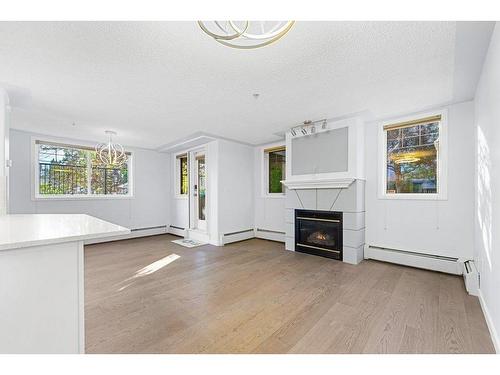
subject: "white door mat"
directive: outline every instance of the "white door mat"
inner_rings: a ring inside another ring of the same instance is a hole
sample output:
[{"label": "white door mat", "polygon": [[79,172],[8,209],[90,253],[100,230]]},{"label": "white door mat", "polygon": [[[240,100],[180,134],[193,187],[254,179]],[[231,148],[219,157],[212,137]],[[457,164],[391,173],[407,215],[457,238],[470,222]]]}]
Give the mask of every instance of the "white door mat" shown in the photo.
[{"label": "white door mat", "polygon": [[172,240],[172,242],[180,245],[186,247],[191,248],[204,245],[207,243],[199,241],[190,239],[180,239],[178,240]]}]

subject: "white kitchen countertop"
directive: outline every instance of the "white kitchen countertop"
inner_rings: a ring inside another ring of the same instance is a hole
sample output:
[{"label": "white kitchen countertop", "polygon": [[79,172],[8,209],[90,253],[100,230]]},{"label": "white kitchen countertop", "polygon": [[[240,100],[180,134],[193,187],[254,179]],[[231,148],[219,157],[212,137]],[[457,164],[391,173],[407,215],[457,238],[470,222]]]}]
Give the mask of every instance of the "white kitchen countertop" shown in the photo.
[{"label": "white kitchen countertop", "polygon": [[0,215],[0,251],[5,250],[35,246],[77,241],[115,236],[129,234],[130,230],[124,227],[110,223],[100,219],[84,214],[17,214],[15,215]]}]

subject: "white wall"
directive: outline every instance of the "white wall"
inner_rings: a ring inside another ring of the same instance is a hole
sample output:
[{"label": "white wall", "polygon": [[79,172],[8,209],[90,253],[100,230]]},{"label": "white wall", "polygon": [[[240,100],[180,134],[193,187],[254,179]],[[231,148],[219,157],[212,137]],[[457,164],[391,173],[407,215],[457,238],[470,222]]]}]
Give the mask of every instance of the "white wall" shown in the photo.
[{"label": "white wall", "polygon": [[[187,197],[176,197],[174,193],[172,193],[171,204],[171,208],[170,225],[175,227],[184,229],[189,228],[189,203]],[[174,181],[171,182],[174,183]]]},{"label": "white wall", "polygon": [[281,197],[270,197],[265,194],[266,188],[264,180],[265,167],[264,164],[264,150],[273,147],[285,145],[284,139],[282,142],[277,142],[268,144],[254,148],[254,201],[255,229],[260,229],[265,231],[255,231],[258,237],[276,240],[285,242],[285,194]]},{"label": "white wall", "polygon": [[134,185],[133,198],[85,199],[63,200],[33,200],[31,194],[32,179],[31,172],[31,138],[34,134],[11,129],[10,134],[12,168],[10,168],[10,213],[85,213],[132,229],[136,229],[168,225],[170,217],[169,213],[170,169],[170,155],[149,150],[128,148],[133,154],[133,181]]},{"label": "white wall", "polygon": [[475,195],[476,199],[475,214],[475,248],[474,257],[480,273],[480,298],[497,352],[500,351],[500,239],[500,147],[500,25],[497,21],[476,93],[475,102],[476,148]]},{"label": "white wall", "polygon": [[433,201],[423,200],[400,200],[378,199],[378,175],[379,171],[378,156],[380,151],[378,143],[378,129],[380,122],[367,123],[366,130],[366,244],[397,249],[422,252],[446,256],[471,259],[473,255],[473,228],[472,221],[474,206],[474,184],[473,180],[474,170],[474,108],[472,101],[448,106],[448,200]]},{"label": "white wall", "polygon": [[[253,158],[253,147],[242,144],[220,139],[205,143],[207,172],[207,228],[210,244],[219,245],[223,243],[221,239],[224,234],[254,229],[253,190],[253,177],[254,173]],[[173,172],[171,179],[171,225],[182,228],[189,228],[189,199],[175,196],[175,184],[178,180]],[[202,146],[198,145],[192,149],[180,150],[171,154],[171,169],[175,171],[176,154],[188,152]]]},{"label": "white wall", "polygon": [[6,168],[6,161],[9,157],[9,133],[8,110],[8,105],[9,103],[7,94],[4,89],[0,88],[0,215],[7,213],[7,199],[8,191],[7,186],[8,182],[8,168]]},{"label": "white wall", "polygon": [[254,187],[254,154],[253,147],[225,140],[218,140],[218,147],[218,227],[219,233],[223,234],[246,230],[254,228],[254,211],[253,207]]}]

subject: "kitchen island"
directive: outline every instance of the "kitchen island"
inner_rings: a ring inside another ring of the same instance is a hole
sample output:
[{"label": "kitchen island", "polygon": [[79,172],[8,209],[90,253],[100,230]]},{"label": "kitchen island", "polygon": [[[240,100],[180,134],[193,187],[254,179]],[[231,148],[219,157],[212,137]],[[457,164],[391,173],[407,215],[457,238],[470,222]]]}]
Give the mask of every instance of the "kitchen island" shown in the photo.
[{"label": "kitchen island", "polygon": [[27,214],[25,215],[0,215],[0,353],[84,353],[85,348],[84,325],[84,260],[83,253],[84,241],[123,235],[130,233],[129,229],[83,214]]}]

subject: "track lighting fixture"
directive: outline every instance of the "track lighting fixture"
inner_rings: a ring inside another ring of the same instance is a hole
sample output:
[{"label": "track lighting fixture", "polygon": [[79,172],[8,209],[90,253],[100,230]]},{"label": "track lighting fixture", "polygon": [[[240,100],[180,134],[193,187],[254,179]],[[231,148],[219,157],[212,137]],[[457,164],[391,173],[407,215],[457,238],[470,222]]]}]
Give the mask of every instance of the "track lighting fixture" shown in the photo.
[{"label": "track lighting fixture", "polygon": [[322,131],[327,129],[327,121],[328,120],[324,119],[323,120],[319,120],[315,121],[308,120],[304,121],[302,125],[297,126],[293,127],[290,129],[290,133],[293,137],[297,136],[298,132],[299,132],[303,135],[311,134],[315,134],[317,130],[317,126],[321,123],[321,127]]}]

